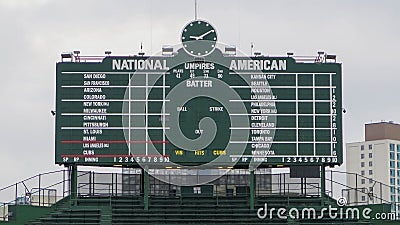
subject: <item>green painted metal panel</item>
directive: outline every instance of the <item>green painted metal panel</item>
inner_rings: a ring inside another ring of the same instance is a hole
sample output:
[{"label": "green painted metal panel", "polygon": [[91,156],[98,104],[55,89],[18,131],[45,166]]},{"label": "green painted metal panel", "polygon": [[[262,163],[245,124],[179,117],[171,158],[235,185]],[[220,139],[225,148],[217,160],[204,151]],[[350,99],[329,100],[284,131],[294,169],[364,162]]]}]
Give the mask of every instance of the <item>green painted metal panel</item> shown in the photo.
[{"label": "green painted metal panel", "polygon": [[103,166],[124,165],[137,167],[147,165],[152,168],[172,168],[189,166],[220,167],[234,167],[292,165],[341,165],[343,155],[342,120],[342,85],[341,64],[335,63],[296,63],[294,59],[289,57],[242,57],[225,55],[217,48],[210,54],[198,60],[181,49],[174,56],[162,56],[146,57],[136,56],[124,57],[108,56],[101,62],[57,62],[56,83],[56,130],[55,163],[60,164],[99,165]]}]

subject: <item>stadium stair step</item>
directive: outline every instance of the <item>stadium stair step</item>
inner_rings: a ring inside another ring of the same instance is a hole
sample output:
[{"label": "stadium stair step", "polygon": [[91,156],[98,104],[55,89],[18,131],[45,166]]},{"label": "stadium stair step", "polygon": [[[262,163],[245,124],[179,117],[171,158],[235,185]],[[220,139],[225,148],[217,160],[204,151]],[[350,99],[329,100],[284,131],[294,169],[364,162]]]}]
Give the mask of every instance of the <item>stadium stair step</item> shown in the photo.
[{"label": "stadium stair step", "polygon": [[76,205],[70,205],[67,201],[57,206],[55,211],[29,224],[31,225],[45,225],[49,224],[56,225],[140,225],[192,225],[259,225],[263,224],[288,225],[367,225],[371,223],[354,220],[332,220],[327,218],[314,220],[303,220],[295,221],[288,219],[279,219],[275,211],[271,216],[268,214],[266,219],[259,219],[257,215],[258,208],[263,207],[266,202],[268,207],[282,207],[287,208],[294,207],[300,210],[309,207],[313,207],[318,214],[324,205],[328,203],[334,205],[332,200],[316,197],[294,196],[289,197],[285,196],[276,196],[256,197],[255,209],[251,210],[249,206],[249,199],[246,197],[234,198],[236,197],[184,197],[180,198],[176,197],[158,197],[150,196],[148,210],[144,209],[143,197],[139,196],[125,196],[103,197],[81,197],[76,200]]}]

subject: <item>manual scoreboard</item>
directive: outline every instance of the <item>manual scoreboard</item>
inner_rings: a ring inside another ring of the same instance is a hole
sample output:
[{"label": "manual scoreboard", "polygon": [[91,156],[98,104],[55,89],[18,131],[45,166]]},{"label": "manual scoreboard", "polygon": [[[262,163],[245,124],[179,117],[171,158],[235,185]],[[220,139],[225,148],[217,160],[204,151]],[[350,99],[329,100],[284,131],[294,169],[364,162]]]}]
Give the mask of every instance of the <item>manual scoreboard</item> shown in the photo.
[{"label": "manual scoreboard", "polygon": [[342,163],[342,142],[341,65],[337,63],[298,63],[291,57],[249,57],[227,54],[216,42],[216,30],[206,21],[193,21],[182,30],[182,45],[175,46],[172,54],[157,56],[107,56],[100,62],[61,62],[57,63],[56,130],[56,150],[55,159],[57,164],[100,165],[106,166],[119,165],[161,168],[213,168],[258,167],[300,165],[338,165]]}]

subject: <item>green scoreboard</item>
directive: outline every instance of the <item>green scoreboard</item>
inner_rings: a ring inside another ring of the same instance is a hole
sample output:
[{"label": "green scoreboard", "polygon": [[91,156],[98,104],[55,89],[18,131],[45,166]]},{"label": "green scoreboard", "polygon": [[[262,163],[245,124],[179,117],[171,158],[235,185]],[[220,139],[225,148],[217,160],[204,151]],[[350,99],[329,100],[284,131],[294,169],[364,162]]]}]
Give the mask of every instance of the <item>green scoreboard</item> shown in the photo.
[{"label": "green scoreboard", "polygon": [[292,57],[238,56],[227,47],[217,43],[217,32],[207,21],[192,21],[184,28],[181,35],[182,44],[169,48],[159,56],[107,56],[100,62],[87,62],[80,60],[57,63],[56,94],[56,133],[55,160],[57,164],[65,164],[115,166],[120,165],[136,167],[165,168],[219,168],[260,167],[302,165],[340,165],[342,161],[342,110],[341,65],[337,63],[319,62],[299,63]]}]

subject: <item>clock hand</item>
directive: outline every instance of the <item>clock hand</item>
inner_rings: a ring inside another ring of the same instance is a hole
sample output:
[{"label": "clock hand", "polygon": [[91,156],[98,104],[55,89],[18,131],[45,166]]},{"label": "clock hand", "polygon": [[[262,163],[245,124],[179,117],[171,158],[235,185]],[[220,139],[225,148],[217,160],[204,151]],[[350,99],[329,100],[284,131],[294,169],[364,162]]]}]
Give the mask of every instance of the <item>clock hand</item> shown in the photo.
[{"label": "clock hand", "polygon": [[199,40],[200,37],[196,36],[189,36],[189,38]]},{"label": "clock hand", "polygon": [[204,39],[202,38],[212,32],[214,32],[214,30],[211,30],[199,36],[197,40],[200,39]]}]

